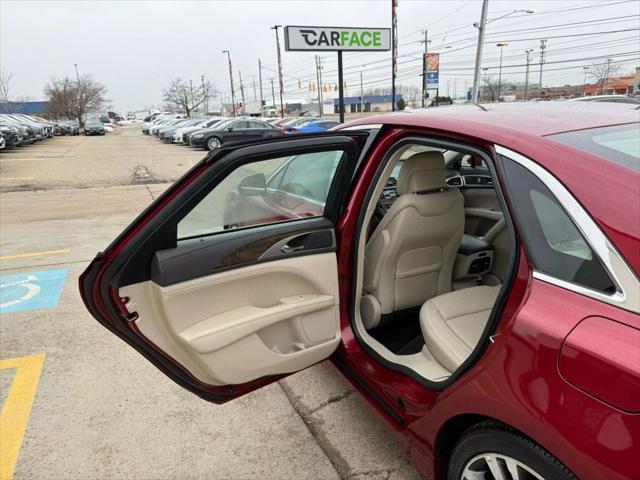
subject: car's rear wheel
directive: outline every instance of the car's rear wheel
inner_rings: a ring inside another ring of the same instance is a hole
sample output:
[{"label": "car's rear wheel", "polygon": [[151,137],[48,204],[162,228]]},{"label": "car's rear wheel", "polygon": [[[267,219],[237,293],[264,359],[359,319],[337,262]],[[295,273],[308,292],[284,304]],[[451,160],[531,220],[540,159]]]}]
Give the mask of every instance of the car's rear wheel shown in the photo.
[{"label": "car's rear wheel", "polygon": [[453,450],[449,465],[447,478],[458,480],[477,480],[481,479],[492,480],[543,480],[548,479],[575,480],[576,478],[566,467],[547,451],[526,437],[520,434],[513,429],[501,423],[493,421],[487,421],[470,428],[462,437]]},{"label": "car's rear wheel", "polygon": [[208,150],[212,150],[216,149],[220,147],[221,143],[219,139],[215,137],[212,137],[207,140],[207,148]]}]

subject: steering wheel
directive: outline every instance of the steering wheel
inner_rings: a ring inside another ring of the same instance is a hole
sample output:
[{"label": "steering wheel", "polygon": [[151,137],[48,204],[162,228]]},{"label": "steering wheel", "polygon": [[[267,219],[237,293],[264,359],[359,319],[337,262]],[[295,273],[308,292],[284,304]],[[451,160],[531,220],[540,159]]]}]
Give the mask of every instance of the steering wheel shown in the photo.
[{"label": "steering wheel", "polygon": [[290,182],[280,187],[280,190],[290,193],[312,199],[314,198],[314,194],[302,185],[298,183],[294,182]]}]

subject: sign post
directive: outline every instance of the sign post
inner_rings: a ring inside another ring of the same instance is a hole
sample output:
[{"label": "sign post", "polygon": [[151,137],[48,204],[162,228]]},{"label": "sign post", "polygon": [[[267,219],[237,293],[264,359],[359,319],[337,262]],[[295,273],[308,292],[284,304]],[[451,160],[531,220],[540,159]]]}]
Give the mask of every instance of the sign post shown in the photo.
[{"label": "sign post", "polygon": [[436,107],[438,102],[439,76],[439,53],[431,52],[425,54],[426,74],[426,87],[425,85],[426,91],[436,89]]},{"label": "sign post", "polygon": [[[344,87],[342,57],[342,51],[387,51],[391,49],[391,32],[389,28],[361,28],[339,27],[295,26],[285,26],[285,51],[336,51],[338,60],[339,107],[340,123],[344,122]],[[322,85],[317,85],[320,90]]]}]

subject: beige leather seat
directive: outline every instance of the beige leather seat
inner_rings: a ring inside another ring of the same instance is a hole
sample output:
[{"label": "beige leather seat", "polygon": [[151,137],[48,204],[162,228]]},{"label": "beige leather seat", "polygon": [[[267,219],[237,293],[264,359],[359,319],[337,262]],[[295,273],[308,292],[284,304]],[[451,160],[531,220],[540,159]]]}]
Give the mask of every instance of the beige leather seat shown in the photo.
[{"label": "beige leather seat", "polygon": [[445,163],[442,153],[434,151],[415,154],[405,161],[400,171],[397,186],[398,197],[381,221],[366,245],[364,272],[364,293],[361,303],[361,316],[365,328],[370,329],[379,324],[381,316],[400,310],[421,305],[428,299],[451,290],[453,264],[463,235],[465,218],[463,197],[457,189],[448,189],[445,182]]},{"label": "beige leather seat", "polygon": [[496,301],[501,285],[496,286],[480,286],[468,288],[444,294],[428,300],[420,310],[420,323],[426,347],[434,358],[445,368],[451,372],[455,371],[469,356],[479,341],[489,318],[492,309]]}]

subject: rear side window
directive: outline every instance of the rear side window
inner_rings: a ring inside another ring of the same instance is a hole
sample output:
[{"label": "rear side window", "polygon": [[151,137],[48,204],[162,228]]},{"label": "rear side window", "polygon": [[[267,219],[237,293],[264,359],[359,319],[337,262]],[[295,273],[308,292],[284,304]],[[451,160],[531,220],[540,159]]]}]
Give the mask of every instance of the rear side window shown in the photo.
[{"label": "rear side window", "polygon": [[337,169],[346,154],[341,150],[304,154],[266,159],[240,166],[226,177],[178,223],[178,239],[207,235],[223,231],[300,219],[323,216],[325,204]]},{"label": "rear side window", "polygon": [[527,250],[536,270],[562,280],[598,291],[611,294],[616,292],[615,285],[582,233],[548,188],[531,172],[519,164],[503,156],[502,161],[508,186],[509,195],[516,214],[516,219]]},{"label": "rear side window", "polygon": [[575,131],[557,134],[548,137],[554,140],[566,144],[578,149],[600,157],[640,173],[640,124],[635,123]]}]

